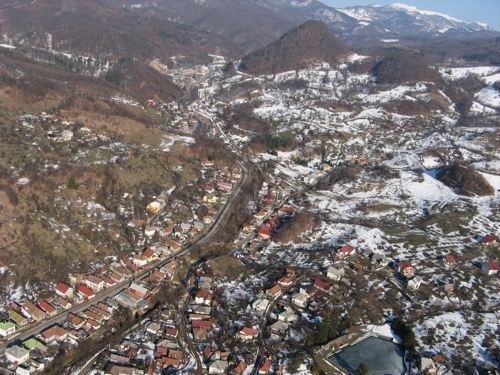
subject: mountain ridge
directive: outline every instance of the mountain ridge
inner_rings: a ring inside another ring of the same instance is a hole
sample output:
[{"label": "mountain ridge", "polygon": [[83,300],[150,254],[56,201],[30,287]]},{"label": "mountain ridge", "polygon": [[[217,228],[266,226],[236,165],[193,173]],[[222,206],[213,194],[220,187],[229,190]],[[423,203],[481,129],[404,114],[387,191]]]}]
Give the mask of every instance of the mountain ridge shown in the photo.
[{"label": "mountain ridge", "polygon": [[326,62],[332,65],[336,64],[343,58],[353,53],[349,47],[329,31],[327,24],[320,21],[310,20],[299,26],[294,28],[286,33],[279,39],[260,49],[245,56],[242,60],[240,66],[240,70],[252,74],[273,74],[302,68],[313,62]]}]

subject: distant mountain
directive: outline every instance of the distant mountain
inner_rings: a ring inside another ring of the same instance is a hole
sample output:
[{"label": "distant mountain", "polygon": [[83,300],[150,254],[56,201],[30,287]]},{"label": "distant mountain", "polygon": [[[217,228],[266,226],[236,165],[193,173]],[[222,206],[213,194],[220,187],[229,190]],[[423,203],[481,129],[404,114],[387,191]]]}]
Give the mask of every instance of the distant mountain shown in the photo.
[{"label": "distant mountain", "polygon": [[281,38],[265,47],[247,55],[243,58],[240,66],[240,70],[252,74],[268,74],[281,72],[303,68],[309,64],[315,62],[326,62],[334,65],[338,63],[340,59],[353,53],[351,49],[344,43],[330,32],[327,25],[320,21],[308,21],[303,24],[285,33]]},{"label": "distant mountain", "polygon": [[315,0],[281,0],[287,4],[305,17],[321,20],[329,25],[332,32],[351,46],[368,46],[374,44],[397,42],[405,44],[417,44],[423,40],[436,39],[475,39],[499,36],[500,34],[486,25],[478,22],[465,22],[441,13],[420,10],[415,7],[399,3],[382,6],[378,5],[356,6],[342,9],[329,7]]},{"label": "distant mountain", "polygon": [[169,21],[179,24],[197,31],[200,35],[194,38],[204,47],[224,54],[231,54],[236,57],[261,47],[274,40],[293,27],[303,23],[307,18],[291,7],[285,2],[273,0],[99,0],[103,4],[118,9],[129,14],[142,14]]}]

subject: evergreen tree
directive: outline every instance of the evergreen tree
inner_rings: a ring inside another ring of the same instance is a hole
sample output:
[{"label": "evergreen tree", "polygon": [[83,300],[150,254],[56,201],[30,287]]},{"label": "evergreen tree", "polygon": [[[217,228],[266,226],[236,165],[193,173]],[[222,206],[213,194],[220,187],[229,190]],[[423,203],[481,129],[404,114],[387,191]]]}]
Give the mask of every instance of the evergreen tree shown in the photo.
[{"label": "evergreen tree", "polygon": [[76,182],[74,175],[71,175],[70,177],[67,185],[68,189],[72,189],[77,190],[79,186]]},{"label": "evergreen tree", "polygon": [[340,330],[340,311],[334,308],[329,314],[325,316],[317,332],[316,337],[316,344],[321,345],[335,338],[339,334]]}]

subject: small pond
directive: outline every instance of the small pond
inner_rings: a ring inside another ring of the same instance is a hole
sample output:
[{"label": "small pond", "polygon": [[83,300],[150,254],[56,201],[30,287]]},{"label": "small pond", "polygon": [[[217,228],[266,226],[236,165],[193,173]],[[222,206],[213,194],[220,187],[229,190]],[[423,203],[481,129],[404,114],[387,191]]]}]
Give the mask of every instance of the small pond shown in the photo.
[{"label": "small pond", "polygon": [[352,346],[347,346],[340,351],[329,358],[331,361],[336,363],[352,374],[354,374],[356,370],[361,363],[365,363],[368,368],[370,374],[375,375],[402,375],[405,371],[405,367],[403,361],[404,352],[400,346],[387,339],[376,337],[370,337]]}]

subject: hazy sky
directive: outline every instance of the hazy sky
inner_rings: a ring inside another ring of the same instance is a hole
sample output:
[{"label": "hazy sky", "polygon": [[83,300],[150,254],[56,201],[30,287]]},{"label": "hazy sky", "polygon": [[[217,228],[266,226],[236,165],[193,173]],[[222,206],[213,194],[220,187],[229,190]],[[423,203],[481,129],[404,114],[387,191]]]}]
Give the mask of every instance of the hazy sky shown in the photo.
[{"label": "hazy sky", "polygon": [[422,10],[426,10],[440,12],[465,21],[476,21],[485,23],[494,29],[500,31],[500,0],[429,0],[379,1],[373,0],[369,1],[365,0],[318,0],[326,4],[335,7],[342,8],[360,5],[379,4],[384,5],[397,2],[415,6]]}]

